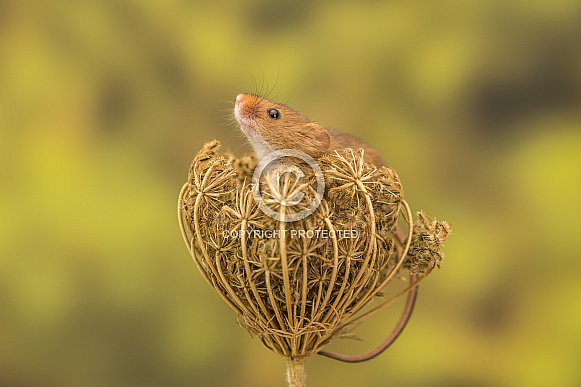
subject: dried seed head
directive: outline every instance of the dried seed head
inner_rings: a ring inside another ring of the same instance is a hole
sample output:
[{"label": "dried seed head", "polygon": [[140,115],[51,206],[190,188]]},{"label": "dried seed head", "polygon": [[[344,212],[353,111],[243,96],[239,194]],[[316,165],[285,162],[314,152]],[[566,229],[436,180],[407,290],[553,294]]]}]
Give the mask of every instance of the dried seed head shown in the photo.
[{"label": "dried seed head", "polygon": [[[402,269],[425,276],[442,260],[441,246],[450,229],[446,222],[437,222],[421,213],[414,229],[410,250],[406,258],[407,246],[395,237],[398,220],[411,228],[409,209],[406,203],[407,215],[402,217],[403,190],[396,171],[386,167],[377,168],[364,162],[362,152],[348,149],[317,160],[324,177],[325,189],[318,205],[305,217],[286,222],[292,215],[308,209],[318,194],[317,175],[313,170],[302,173],[283,173],[275,168],[266,171],[260,180],[251,182],[257,159],[250,156],[239,158],[218,153],[219,142],[215,141],[205,145],[192,162],[188,179],[181,192],[178,206],[180,223],[186,244],[204,278],[237,313],[241,325],[251,333],[257,335],[268,348],[288,358],[302,358],[317,352],[333,338],[342,334],[345,327],[384,287]],[[265,205],[279,216],[273,217],[263,211],[261,206]]]}]

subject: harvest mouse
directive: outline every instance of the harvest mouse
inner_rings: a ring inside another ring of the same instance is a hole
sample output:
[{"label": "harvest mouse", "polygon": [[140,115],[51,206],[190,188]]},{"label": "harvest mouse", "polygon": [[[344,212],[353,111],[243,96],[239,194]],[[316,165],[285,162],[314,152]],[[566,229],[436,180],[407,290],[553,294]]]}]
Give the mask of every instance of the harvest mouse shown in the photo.
[{"label": "harvest mouse", "polygon": [[[245,135],[254,149],[259,161],[272,152],[281,149],[292,149],[301,151],[316,159],[326,154],[330,154],[334,151],[349,148],[355,149],[362,148],[364,152],[364,159],[378,167],[386,165],[377,151],[353,136],[333,129],[326,128],[312,121],[286,105],[273,102],[254,94],[239,94],[236,98],[234,113],[236,119],[240,125],[240,129]],[[400,228],[396,227],[394,233],[399,241],[405,241],[405,235]]]},{"label": "harvest mouse", "polygon": [[343,148],[364,149],[364,161],[372,163],[377,167],[383,166],[384,162],[377,151],[351,135],[332,129],[326,128],[310,120],[298,112],[283,104],[273,102],[254,94],[239,94],[236,98],[234,113],[236,119],[240,125],[241,130],[250,142],[259,160],[263,158],[271,152],[282,149],[294,149],[305,153],[315,159]]}]

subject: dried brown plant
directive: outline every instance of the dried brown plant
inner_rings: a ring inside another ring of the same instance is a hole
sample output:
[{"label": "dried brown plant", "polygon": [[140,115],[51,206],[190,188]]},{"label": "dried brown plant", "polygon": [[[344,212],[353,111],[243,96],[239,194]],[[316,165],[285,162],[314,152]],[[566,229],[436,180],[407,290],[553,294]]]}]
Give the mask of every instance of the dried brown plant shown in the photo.
[{"label": "dried brown plant", "polygon": [[[346,150],[318,159],[325,181],[325,194],[317,208],[306,218],[291,222],[284,221],[292,214],[303,210],[313,201],[316,192],[313,186],[316,177],[311,173],[300,178],[291,174],[276,175],[276,188],[268,177],[258,182],[250,181],[257,162],[253,156],[238,158],[218,152],[219,142],[215,141],[205,145],[192,162],[188,178],[179,195],[178,215],[184,239],[198,269],[206,281],[237,314],[241,325],[262,341],[265,346],[287,359],[289,384],[297,386],[304,385],[304,359],[316,353],[344,361],[365,361],[382,352],[398,335],[409,318],[415,300],[417,283],[439,265],[443,257],[441,250],[450,229],[448,222],[439,222],[422,213],[418,213],[418,221],[413,225],[411,211],[403,196],[402,186],[396,171],[386,167],[377,168],[364,162],[363,151]],[[382,301],[374,309],[363,311],[394,278],[412,278],[402,295],[408,291],[408,301],[402,319],[390,337],[375,350],[358,358],[321,351],[323,347],[353,324],[393,301]],[[259,188],[265,204],[281,216],[278,221],[268,216],[259,207],[254,194]],[[280,205],[286,201],[294,201],[292,207]]]}]

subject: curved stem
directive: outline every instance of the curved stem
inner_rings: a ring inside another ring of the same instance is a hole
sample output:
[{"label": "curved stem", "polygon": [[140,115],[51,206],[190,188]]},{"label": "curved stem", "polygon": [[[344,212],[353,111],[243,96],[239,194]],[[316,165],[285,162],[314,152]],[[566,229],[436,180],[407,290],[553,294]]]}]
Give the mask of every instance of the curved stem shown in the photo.
[{"label": "curved stem", "polygon": [[389,306],[396,302],[398,300],[404,295],[409,294],[410,291],[419,286],[419,283],[427,276],[424,276],[418,279],[417,275],[411,276],[411,284],[395,296],[380,304],[368,311],[354,318],[343,324],[339,325],[339,329],[346,327],[346,326],[355,324],[364,319]]},{"label": "curved stem", "polygon": [[[208,273],[201,264],[202,257],[197,257],[194,246],[194,242],[195,236],[191,234],[190,228],[185,225],[180,201],[182,200],[189,184],[185,183],[180,192],[178,203],[178,220],[183,239],[188,248],[188,250],[198,270],[209,285],[213,287],[213,283]],[[217,292],[222,299],[233,309],[238,313],[239,313],[240,308],[229,299],[221,292]]]},{"label": "curved stem", "polygon": [[405,200],[401,200],[405,210],[404,215],[406,215],[410,221],[408,222],[409,226],[407,238],[402,251],[395,266],[386,277],[379,286],[373,286],[349,312],[350,315],[354,315],[369,302],[369,300],[373,297],[393,278],[400,268],[404,261],[408,251],[411,244],[411,239],[413,232],[413,223],[411,222],[412,216],[411,210],[409,206]]},{"label": "curved stem", "polygon": [[387,349],[399,336],[407,324],[412,314],[418,292],[418,285],[409,291],[405,307],[401,317],[393,331],[380,345],[373,350],[362,355],[354,356],[349,356],[323,351],[316,352],[317,354],[348,363],[354,363],[363,362],[375,358]]}]

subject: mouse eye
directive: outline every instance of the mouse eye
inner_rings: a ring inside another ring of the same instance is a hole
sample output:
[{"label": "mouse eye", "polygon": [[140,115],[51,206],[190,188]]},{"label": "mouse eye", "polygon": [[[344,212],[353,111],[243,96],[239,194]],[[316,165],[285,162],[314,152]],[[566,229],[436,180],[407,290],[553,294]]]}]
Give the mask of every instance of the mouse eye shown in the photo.
[{"label": "mouse eye", "polygon": [[271,119],[278,120],[280,117],[280,112],[276,109],[269,109],[268,108],[267,113]]}]

